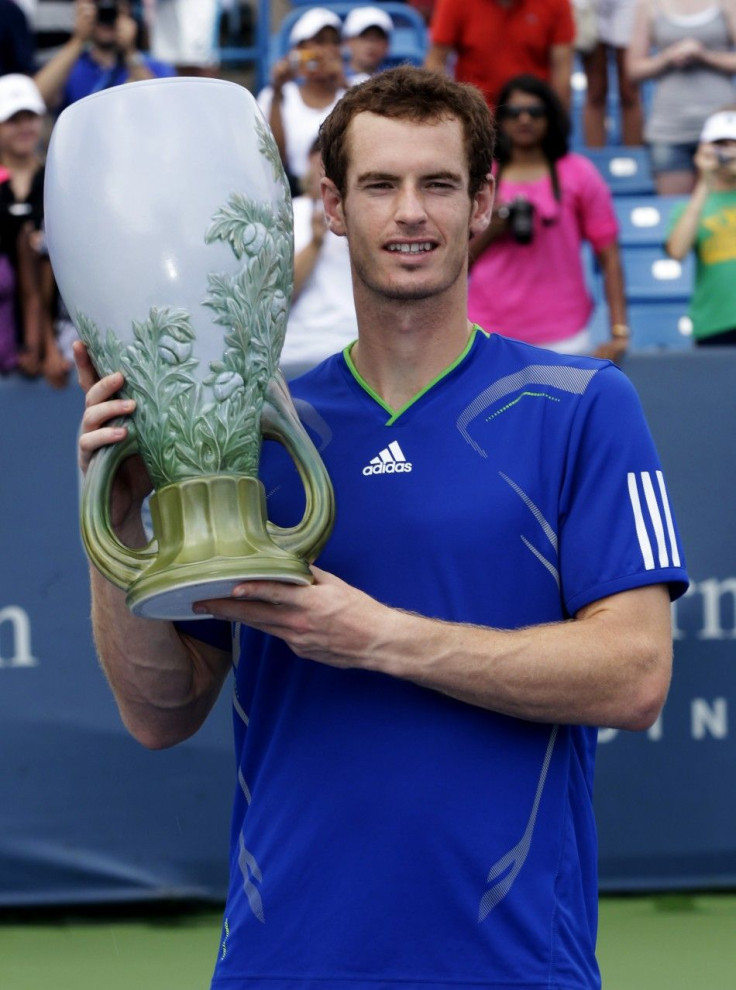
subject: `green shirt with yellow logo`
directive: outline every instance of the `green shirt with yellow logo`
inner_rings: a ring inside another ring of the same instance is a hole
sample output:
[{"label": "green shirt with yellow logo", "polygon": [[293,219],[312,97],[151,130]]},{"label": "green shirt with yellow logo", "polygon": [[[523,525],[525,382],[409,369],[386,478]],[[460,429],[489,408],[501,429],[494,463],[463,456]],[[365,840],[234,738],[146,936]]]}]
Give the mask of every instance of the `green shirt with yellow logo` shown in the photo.
[{"label": "green shirt with yellow logo", "polygon": [[[690,306],[690,314],[693,324],[693,336],[697,339],[702,339],[727,330],[736,329],[736,191],[710,192],[702,211],[695,243],[696,265],[695,284]],[[672,229],[685,208],[684,204],[673,211],[671,222]]]}]

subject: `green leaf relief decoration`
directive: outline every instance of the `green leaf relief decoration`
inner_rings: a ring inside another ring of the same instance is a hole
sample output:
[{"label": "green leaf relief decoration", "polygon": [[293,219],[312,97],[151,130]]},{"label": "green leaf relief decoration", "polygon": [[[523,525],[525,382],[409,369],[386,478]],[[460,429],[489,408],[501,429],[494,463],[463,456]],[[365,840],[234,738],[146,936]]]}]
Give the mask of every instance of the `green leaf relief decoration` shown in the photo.
[{"label": "green leaf relief decoration", "polygon": [[245,262],[237,275],[209,273],[204,305],[213,311],[213,323],[223,328],[223,350],[220,359],[211,362],[206,376],[197,376],[196,335],[189,312],[169,307],[151,308],[146,320],[133,323],[133,342],[125,344],[110,329],[104,335],[91,318],[77,311],[75,318],[78,330],[100,375],[120,370],[126,379],[122,394],[137,401],[134,425],[140,451],[156,488],[202,474],[231,473],[256,476],[261,446],[260,418],[267,387],[277,368],[285,334],[293,283],[293,249],[291,199],[274,140],[259,118],[256,122],[261,154],[271,163],[281,194],[275,207],[235,194],[215,214],[205,234],[205,243],[228,242],[236,258]]}]

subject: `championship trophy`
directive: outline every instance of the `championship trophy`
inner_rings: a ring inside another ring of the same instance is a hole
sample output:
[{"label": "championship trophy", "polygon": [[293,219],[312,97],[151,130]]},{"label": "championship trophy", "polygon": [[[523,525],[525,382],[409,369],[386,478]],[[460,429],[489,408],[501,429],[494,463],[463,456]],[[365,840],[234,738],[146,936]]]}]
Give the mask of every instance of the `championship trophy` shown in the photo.
[{"label": "championship trophy", "polygon": [[[110,581],[125,590],[130,611],[145,617],[191,620],[194,601],[228,596],[239,581],[266,579],[305,584],[311,581],[309,565],[327,541],[334,521],[334,493],[322,460],[302,426],[278,367],[293,284],[292,203],[275,142],[251,94],[244,87],[220,80],[182,77],[130,83],[93,94],[63,111],[52,133],[46,168],[46,229],[50,258],[62,298],[100,376],[121,370],[126,380],[121,394],[137,401],[126,440],[95,452],[82,491],[81,532],[89,558]],[[150,499],[153,540],[142,549],[127,548],[113,534],[109,495],[120,463],[135,452],[142,456],[155,489]],[[305,491],[306,507],[301,523],[286,529],[267,520],[265,491],[257,476],[263,437],[282,443],[297,467]]]}]

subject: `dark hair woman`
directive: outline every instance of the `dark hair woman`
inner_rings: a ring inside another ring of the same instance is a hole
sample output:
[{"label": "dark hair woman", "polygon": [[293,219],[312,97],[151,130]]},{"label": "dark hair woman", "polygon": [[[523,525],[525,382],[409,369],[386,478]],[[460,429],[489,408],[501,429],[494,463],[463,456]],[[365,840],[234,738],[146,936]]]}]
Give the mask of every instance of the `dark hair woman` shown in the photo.
[{"label": "dark hair woman", "polygon": [[499,125],[495,172],[497,188],[493,220],[488,230],[470,243],[471,269],[469,292],[469,317],[486,329],[567,353],[590,353],[591,345],[587,326],[594,308],[586,283],[582,252],[583,241],[590,242],[602,270],[611,323],[611,340],[597,348],[595,355],[615,359],[624,353],[628,340],[623,279],[617,241],[618,229],[610,190],[590,160],[568,151],[569,122],[564,108],[550,86],[532,75],[511,78],[500,95],[496,112]]}]

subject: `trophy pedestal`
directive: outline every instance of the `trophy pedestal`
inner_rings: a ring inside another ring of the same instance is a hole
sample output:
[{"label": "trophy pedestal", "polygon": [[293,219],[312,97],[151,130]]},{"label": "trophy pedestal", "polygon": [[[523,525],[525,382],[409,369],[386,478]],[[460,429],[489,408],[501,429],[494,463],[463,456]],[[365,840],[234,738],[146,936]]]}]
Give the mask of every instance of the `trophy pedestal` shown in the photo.
[{"label": "trophy pedestal", "polygon": [[306,561],[277,545],[268,533],[264,486],[255,478],[232,475],[214,475],[172,484],[156,492],[150,500],[154,535],[160,549],[154,561],[128,588],[126,602],[132,613],[143,617],[176,620],[207,617],[193,615],[192,606],[197,601],[230,596],[235,585],[248,580],[272,580],[303,585],[311,583],[312,578]]}]

